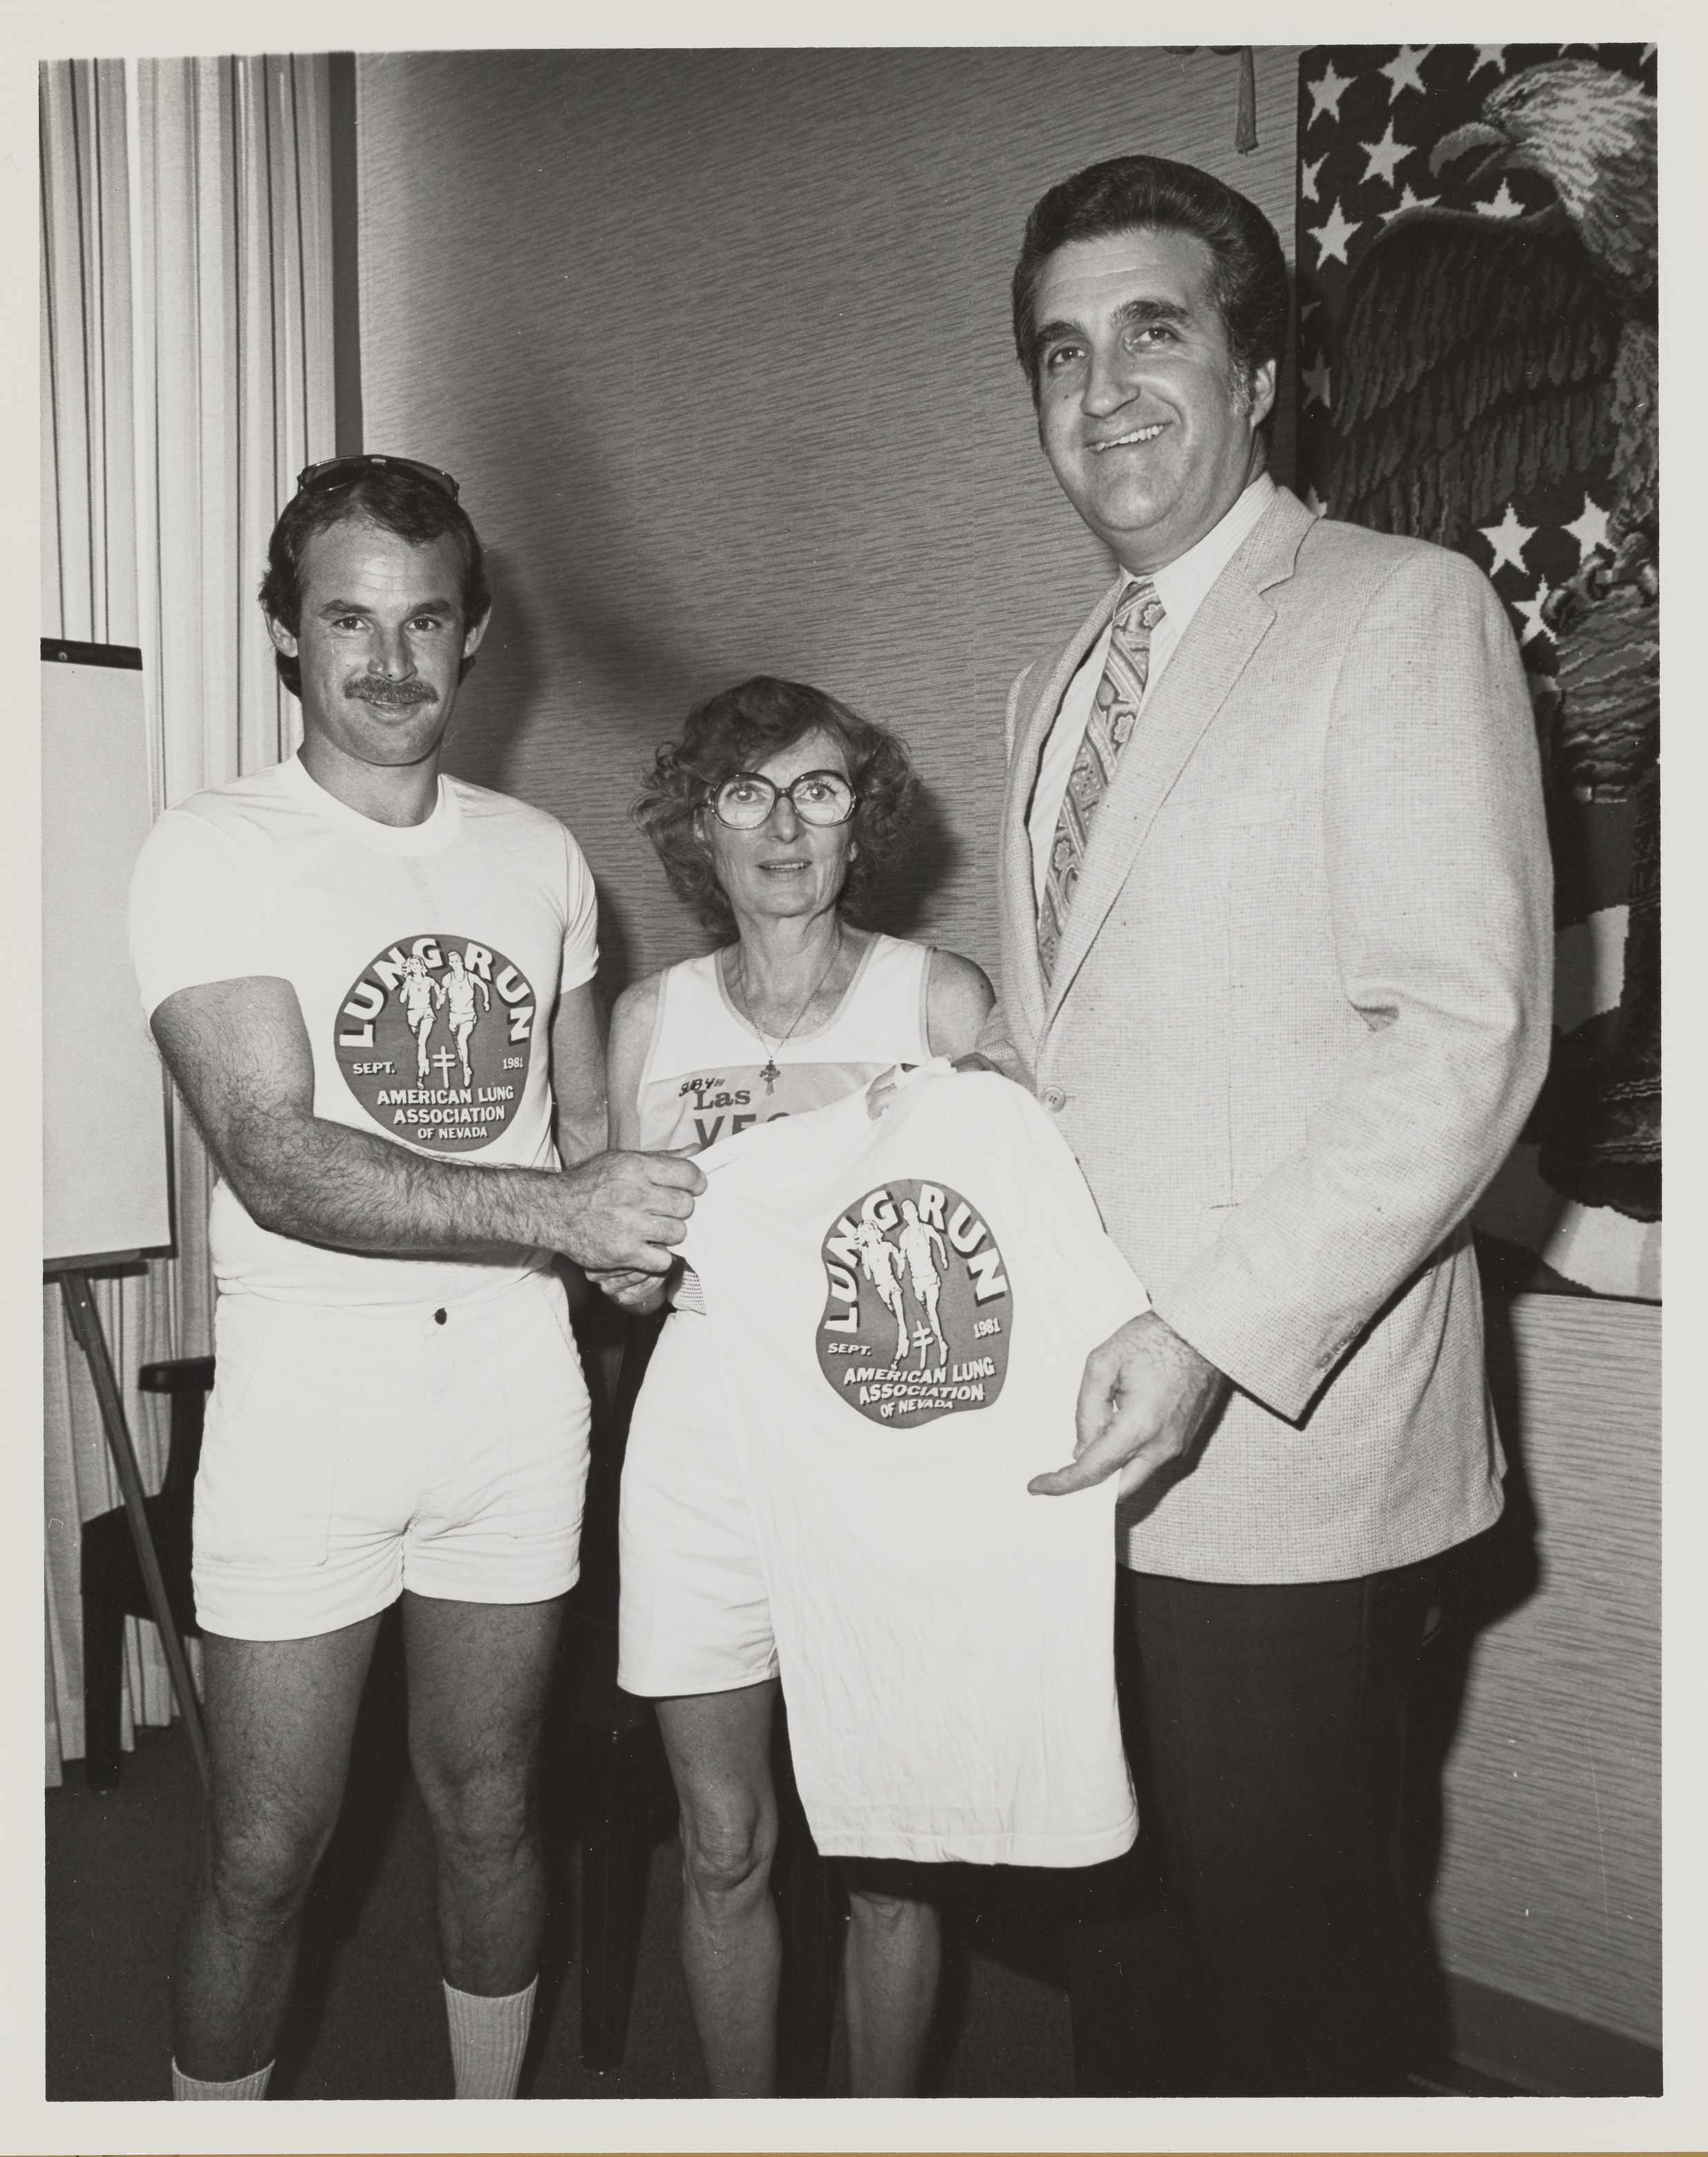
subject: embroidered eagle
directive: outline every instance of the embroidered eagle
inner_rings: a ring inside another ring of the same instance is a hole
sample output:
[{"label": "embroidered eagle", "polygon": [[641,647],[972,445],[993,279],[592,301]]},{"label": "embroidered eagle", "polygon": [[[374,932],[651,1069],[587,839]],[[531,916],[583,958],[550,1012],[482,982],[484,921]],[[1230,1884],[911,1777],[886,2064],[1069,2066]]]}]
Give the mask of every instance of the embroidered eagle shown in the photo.
[{"label": "embroidered eagle", "polygon": [[1554,683],[1536,685],[1551,720],[1554,775],[1587,798],[1634,800],[1634,853],[1622,1004],[1611,1032],[1562,1042],[1538,1115],[1543,1175],[1564,1194],[1650,1220],[1659,1212],[1659,548],[1656,119],[1654,97],[1627,75],[1573,57],[1532,65],[1493,90],[1476,119],[1437,140],[1428,162],[1437,178],[1474,152],[1484,153],[1469,183],[1520,167],[1541,177],[1554,199],[1527,214],[1421,205],[1397,214],[1358,259],[1349,280],[1335,382],[1335,443],[1326,492],[1336,517],[1458,548],[1515,502],[1600,466],[1612,474],[1607,537],[1541,610],[1556,651]]}]

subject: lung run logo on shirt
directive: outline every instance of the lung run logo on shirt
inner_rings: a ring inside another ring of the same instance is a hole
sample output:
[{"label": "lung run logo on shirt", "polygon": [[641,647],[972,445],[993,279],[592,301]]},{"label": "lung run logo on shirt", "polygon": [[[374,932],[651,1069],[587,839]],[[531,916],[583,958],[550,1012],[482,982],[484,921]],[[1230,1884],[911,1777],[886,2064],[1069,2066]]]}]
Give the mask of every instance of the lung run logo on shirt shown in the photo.
[{"label": "lung run logo on shirt", "polygon": [[942,1416],[988,1407],[1000,1396],[1007,1369],[1012,1300],[1001,1254],[988,1227],[967,1201],[949,1187],[904,1178],[872,1190],[839,1217],[822,1242],[827,1300],[815,1341],[821,1370],[840,1397],[872,1421],[895,1428],[916,1428]]},{"label": "lung run logo on shirt", "polygon": [[520,1103],[529,1066],[538,1001],[527,977],[502,953],[463,936],[430,933],[392,945],[364,969],[340,1008],[335,1039],[337,1058],[353,1094],[374,1120],[393,1135],[438,1151],[468,1152],[488,1145],[508,1127]]}]

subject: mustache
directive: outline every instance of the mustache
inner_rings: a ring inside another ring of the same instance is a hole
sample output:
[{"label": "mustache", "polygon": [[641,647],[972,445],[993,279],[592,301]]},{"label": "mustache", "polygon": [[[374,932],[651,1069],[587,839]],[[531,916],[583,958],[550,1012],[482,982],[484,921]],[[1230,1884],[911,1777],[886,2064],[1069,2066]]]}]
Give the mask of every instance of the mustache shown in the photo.
[{"label": "mustache", "polygon": [[398,708],[438,701],[438,692],[425,682],[414,679],[396,682],[359,674],[347,681],[344,687],[344,696],[374,705]]}]

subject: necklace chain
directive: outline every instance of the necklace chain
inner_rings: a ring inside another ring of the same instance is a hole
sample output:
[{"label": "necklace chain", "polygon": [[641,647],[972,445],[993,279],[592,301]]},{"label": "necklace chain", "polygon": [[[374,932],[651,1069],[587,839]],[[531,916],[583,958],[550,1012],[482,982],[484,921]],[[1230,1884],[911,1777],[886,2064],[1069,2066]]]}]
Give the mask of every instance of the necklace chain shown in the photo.
[{"label": "necklace chain", "polygon": [[838,922],[831,956],[785,1032],[777,1037],[774,1047],[752,1013],[746,991],[744,955],[739,953],[740,978],[735,986],[741,1015],[767,1051],[767,1063],[759,1068],[759,1076],[764,1081],[768,1095],[774,1094],[775,1084],[782,1074],[775,1061],[776,1053],[791,1037],[831,975],[841,953],[843,935]]}]

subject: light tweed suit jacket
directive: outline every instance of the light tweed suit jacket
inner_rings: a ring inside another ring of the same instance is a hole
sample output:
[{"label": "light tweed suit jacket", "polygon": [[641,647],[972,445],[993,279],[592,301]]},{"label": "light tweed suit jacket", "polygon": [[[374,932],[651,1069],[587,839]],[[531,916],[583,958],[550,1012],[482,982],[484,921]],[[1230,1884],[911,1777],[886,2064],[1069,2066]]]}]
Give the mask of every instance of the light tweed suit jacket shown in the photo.
[{"label": "light tweed suit jacket", "polygon": [[1284,490],[1211,589],[1156,687],[1099,807],[1049,990],[1040,970],[1026,812],[1043,745],[1073,674],[1110,616],[1119,585],[1056,656],[1026,669],[1013,686],[1001,859],[1004,991],[980,1046],[1059,1116],[1113,1234],[1167,1321],[1238,1387],[1184,1472],[1155,1478],[1122,1509],[1124,1562],[1142,1569],[1232,1583],[1343,1579],[1422,1559],[1479,1532],[1500,1514],[1502,1461],[1486,1399],[1479,1287],[1465,1216],[1515,1140],[1544,1074],[1551,1037],[1551,883],[1531,704],[1510,629],[1486,578],[1454,553],[1314,517]]}]

